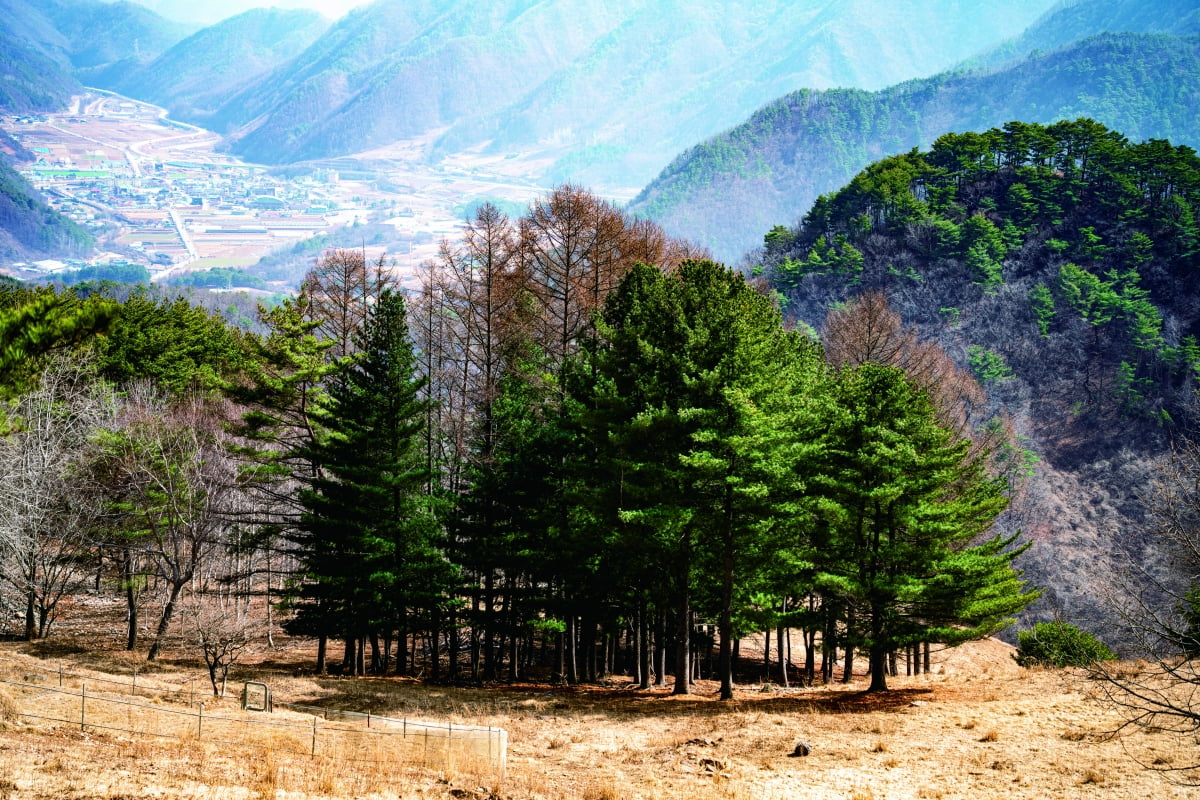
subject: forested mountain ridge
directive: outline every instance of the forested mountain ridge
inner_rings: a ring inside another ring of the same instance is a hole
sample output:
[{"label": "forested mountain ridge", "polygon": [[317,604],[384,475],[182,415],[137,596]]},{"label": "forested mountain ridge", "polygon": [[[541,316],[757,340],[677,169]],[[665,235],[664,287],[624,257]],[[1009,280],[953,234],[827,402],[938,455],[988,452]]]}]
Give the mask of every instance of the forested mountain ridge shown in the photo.
[{"label": "forested mountain ridge", "polygon": [[1009,60],[1022,58],[1037,51],[1050,51],[1103,32],[1157,33],[1186,36],[1200,34],[1200,10],[1192,0],[1155,0],[1151,3],[1132,0],[1063,0],[1020,35],[968,63],[978,65],[997,65]]},{"label": "forested mountain ridge", "polygon": [[559,162],[553,175],[599,186],[640,185],[685,144],[736,122],[764,101],[796,86],[881,85],[941,69],[1014,33],[1050,5],[1048,0],[1025,0],[1004,6],[966,9],[957,3],[923,0],[903,9],[879,1],[668,4],[629,0],[599,8],[574,0],[534,3],[509,0],[484,8],[458,0],[418,3],[381,0],[346,15],[306,52],[230,102],[219,117],[222,131],[233,131],[231,149],[248,160],[277,163],[359,152],[407,138],[440,136],[436,154],[486,146],[490,152],[535,152]]},{"label": "forested mountain ridge", "polygon": [[904,319],[941,344],[985,384],[995,409],[1006,412],[1031,453],[1040,459],[1023,499],[1014,506],[1012,522],[1035,541],[1024,562],[1033,580],[1047,590],[1041,614],[1060,613],[1104,627],[1099,587],[1108,567],[1122,564],[1126,547],[1140,563],[1161,567],[1163,556],[1141,532],[1151,459],[1164,453],[1174,431],[1195,429],[1195,392],[1200,371],[1200,160],[1193,149],[1158,140],[1137,144],[1089,119],[1044,126],[1016,122],[981,134],[945,134],[927,151],[914,151],[875,162],[839,191],[820,197],[797,228],[777,227],[767,236],[760,269],[795,318],[819,328],[829,308],[866,289],[882,290]]},{"label": "forested mountain ridge", "polygon": [[[24,0],[0,0],[0,14],[5,22],[0,27],[0,38],[13,40],[42,59],[47,59],[57,65],[58,69],[43,75],[42,80],[56,86],[58,94],[69,95],[79,90],[75,78],[101,74],[108,69],[127,69],[155,56],[192,32],[193,26],[168,21],[142,6],[131,2],[108,3],[97,0],[45,0],[35,3]],[[43,106],[40,110],[50,110],[60,105]]]},{"label": "forested mountain ridge", "polygon": [[163,106],[173,118],[203,124],[228,97],[301,52],[315,41],[332,23],[312,10],[252,9],[199,31],[173,46],[153,60],[129,69],[97,76],[99,87]]},{"label": "forested mountain ridge", "polygon": [[929,143],[947,130],[983,130],[1014,119],[1044,122],[1088,116],[1136,138],[1167,137],[1182,143],[1200,144],[1200,38],[1139,34],[1102,34],[1049,53],[1034,55],[991,73],[952,72],[911,81],[874,93],[848,89],[794,92],[761,109],[744,124],[681,153],[630,205],[631,210],[652,217],[677,235],[692,237],[730,261],[761,242],[762,230],[795,221],[820,194],[836,189],[873,160]]},{"label": "forested mountain ridge", "polygon": [[86,253],[93,247],[93,236],[72,220],[49,206],[44,199],[13,167],[15,163],[33,161],[35,155],[6,133],[0,130],[0,257],[16,260],[53,255],[74,255]]}]

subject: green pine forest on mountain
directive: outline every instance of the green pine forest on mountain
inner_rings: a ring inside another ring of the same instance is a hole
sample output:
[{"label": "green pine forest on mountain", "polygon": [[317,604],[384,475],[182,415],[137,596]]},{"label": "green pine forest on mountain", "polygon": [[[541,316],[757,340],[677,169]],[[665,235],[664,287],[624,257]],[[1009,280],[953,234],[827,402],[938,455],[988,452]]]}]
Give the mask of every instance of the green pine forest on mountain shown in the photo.
[{"label": "green pine forest on mountain", "polygon": [[514,220],[487,205],[423,272],[421,291],[402,295],[383,264],[366,264],[358,251],[327,251],[296,297],[260,311],[260,334],[237,329],[186,303],[134,294],[120,303],[92,284],[61,291],[3,286],[4,463],[57,443],[63,456],[22,478],[22,573],[14,576],[30,639],[47,634],[64,595],[101,571],[129,602],[129,648],[138,647],[138,594],[153,582],[167,591],[150,654],[154,655],[186,589],[202,574],[267,591],[289,631],[319,640],[318,668],[479,680],[554,675],[572,683],[624,671],[645,687],[673,673],[678,693],[700,674],[716,677],[731,697],[738,638],[753,631],[802,630],[802,682],[832,681],[866,658],[876,691],[898,670],[922,669],[921,649],[991,635],[1055,586],[1031,586],[1019,569],[1028,542],[1005,514],[1034,463],[1009,408],[1040,402],[1062,432],[1054,458],[1068,458],[1082,430],[1108,426],[1151,442],[1188,428],[1200,362],[1196,313],[1200,166],[1193,150],[1155,139],[1138,145],[1087,119],[941,136],[932,147],[881,160],[817,203],[797,227],[770,230],[758,274],[746,279],[581,189],[564,185]]}]

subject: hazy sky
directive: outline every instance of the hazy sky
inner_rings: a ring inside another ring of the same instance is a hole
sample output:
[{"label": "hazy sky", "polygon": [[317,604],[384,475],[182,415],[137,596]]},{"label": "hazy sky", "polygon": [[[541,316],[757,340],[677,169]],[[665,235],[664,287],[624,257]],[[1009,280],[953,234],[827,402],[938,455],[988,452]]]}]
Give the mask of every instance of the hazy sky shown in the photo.
[{"label": "hazy sky", "polygon": [[252,8],[274,6],[284,8],[311,8],[330,18],[338,18],[354,7],[367,4],[370,0],[151,0],[133,0],[168,18],[180,21],[210,24]]}]

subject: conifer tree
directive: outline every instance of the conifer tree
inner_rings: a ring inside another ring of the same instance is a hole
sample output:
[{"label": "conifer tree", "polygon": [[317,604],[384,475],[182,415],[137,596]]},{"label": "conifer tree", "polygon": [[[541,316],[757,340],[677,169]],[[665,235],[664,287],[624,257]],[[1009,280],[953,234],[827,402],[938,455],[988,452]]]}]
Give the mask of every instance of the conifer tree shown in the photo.
[{"label": "conifer tree", "polygon": [[929,396],[910,382],[899,368],[869,363],[843,369],[836,389],[837,409],[829,419],[827,467],[812,482],[823,499],[821,516],[827,543],[818,553],[818,589],[846,608],[849,643],[870,653],[871,691],[886,690],[887,655],[897,648],[929,640],[955,644],[993,634],[1038,595],[1026,589],[1010,563],[1023,549],[1010,547],[1016,537],[991,539],[977,543],[1007,504],[1003,481],[986,474],[984,454],[973,454],[970,440],[957,436],[941,424]]},{"label": "conifer tree", "polygon": [[426,411],[407,327],[405,305],[401,296],[386,289],[372,308],[354,342],[359,353],[331,387],[327,413],[328,436],[315,448],[322,470],[300,494],[305,510],[300,523],[309,536],[309,547],[303,555],[307,582],[299,589],[297,628],[314,619],[346,639],[348,666],[356,672],[365,672],[364,647],[367,638],[395,630],[411,630],[413,625],[435,623],[455,579],[454,569],[443,556],[433,498],[426,491],[431,480],[422,448]]},{"label": "conifer tree", "polygon": [[592,411],[584,414],[584,428],[605,468],[593,498],[612,505],[612,514],[627,538],[647,540],[673,597],[677,624],[675,693],[688,692],[691,618],[696,604],[708,597],[720,620],[722,697],[731,697],[735,605],[749,594],[759,566],[770,550],[770,534],[782,522],[776,502],[780,483],[795,480],[790,444],[802,440],[805,432],[785,428],[800,418],[788,412],[787,398],[805,394],[808,373],[800,363],[819,364],[819,353],[784,334],[776,308],[738,276],[712,261],[685,262],[676,273],[667,275],[650,266],[635,267],[606,305],[599,343],[592,353],[590,394],[575,391]]}]

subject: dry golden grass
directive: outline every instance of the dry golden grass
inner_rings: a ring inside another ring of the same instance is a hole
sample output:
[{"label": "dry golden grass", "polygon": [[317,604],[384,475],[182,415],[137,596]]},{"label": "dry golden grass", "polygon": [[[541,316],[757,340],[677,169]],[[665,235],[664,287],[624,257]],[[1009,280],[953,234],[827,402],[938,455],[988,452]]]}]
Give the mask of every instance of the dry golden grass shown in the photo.
[{"label": "dry golden grass", "polygon": [[[532,685],[495,689],[432,688],[412,681],[298,677],[264,668],[253,675],[271,684],[277,699],[401,716],[505,727],[509,731],[508,774],[389,760],[387,752],[375,752],[378,762],[362,760],[366,744],[346,739],[311,758],[290,728],[264,734],[258,746],[228,745],[203,736],[172,739],[22,721],[0,734],[0,799],[125,800],[147,797],[294,800],[457,798],[464,800],[579,798],[586,800],[710,800],[972,798],[1097,798],[1101,800],[1152,796],[1159,800],[1195,796],[1136,763],[1190,763],[1195,745],[1160,731],[1107,737],[1119,720],[1087,699],[1082,686],[1051,670],[1024,672],[1011,663],[1005,645],[985,641],[943,654],[933,675],[893,679],[894,691],[885,696],[864,694],[864,684],[764,692],[758,684],[739,691],[731,704],[715,700],[717,686],[702,681],[690,697],[671,697],[663,690],[640,692],[626,685],[572,689]],[[7,644],[0,648],[0,661],[53,670],[58,662],[34,659]],[[178,668],[139,678],[139,687],[179,685],[188,674]],[[49,694],[34,700],[14,691],[26,714],[47,709]],[[813,745],[809,757],[788,757],[800,739]],[[98,655],[88,655],[90,668],[118,671],[121,663],[102,664]],[[303,719],[301,714],[256,715],[257,720]],[[238,716],[236,709],[218,704],[221,715]],[[157,705],[169,708],[175,700],[164,696]]]}]

